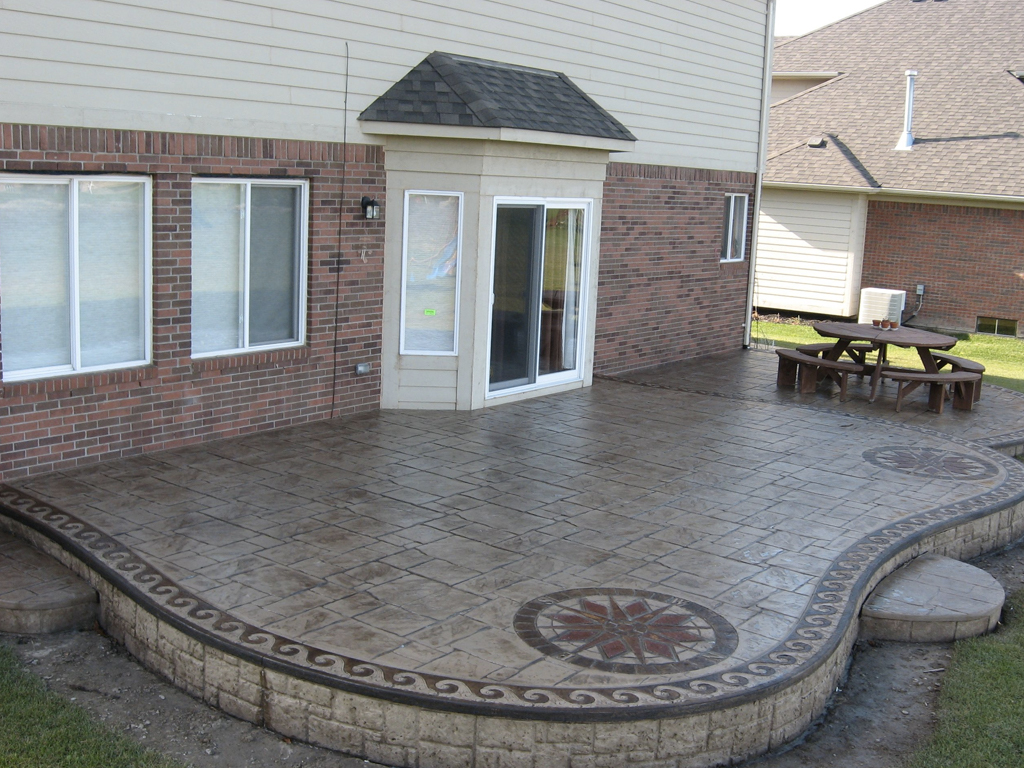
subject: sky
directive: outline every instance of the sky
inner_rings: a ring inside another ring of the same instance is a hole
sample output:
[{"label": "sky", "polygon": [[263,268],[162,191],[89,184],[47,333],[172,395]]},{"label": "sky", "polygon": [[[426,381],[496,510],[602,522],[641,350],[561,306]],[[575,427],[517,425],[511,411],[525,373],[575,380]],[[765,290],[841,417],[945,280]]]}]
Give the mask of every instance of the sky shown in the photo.
[{"label": "sky", "polygon": [[881,3],[884,0],[777,0],[775,36],[788,36],[801,35]]}]

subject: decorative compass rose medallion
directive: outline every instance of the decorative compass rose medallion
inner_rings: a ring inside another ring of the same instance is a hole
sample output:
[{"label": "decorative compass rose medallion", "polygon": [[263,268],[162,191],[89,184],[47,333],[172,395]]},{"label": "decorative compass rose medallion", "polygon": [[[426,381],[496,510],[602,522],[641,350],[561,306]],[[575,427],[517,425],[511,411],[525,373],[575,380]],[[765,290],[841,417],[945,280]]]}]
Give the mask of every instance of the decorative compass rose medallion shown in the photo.
[{"label": "decorative compass rose medallion", "polygon": [[537,598],[523,605],[516,615],[513,625],[520,638],[542,653],[575,665],[608,672],[631,674],[665,674],[691,671],[715,664],[729,657],[736,649],[738,638],[735,628],[722,617],[709,609],[677,597],[639,590],[607,588],[585,588],[554,593]]},{"label": "decorative compass rose medallion", "polygon": [[994,477],[1000,472],[994,463],[972,456],[952,451],[906,446],[893,446],[865,451],[863,457],[870,463],[883,468],[915,476],[939,479],[956,480],[979,480]]}]

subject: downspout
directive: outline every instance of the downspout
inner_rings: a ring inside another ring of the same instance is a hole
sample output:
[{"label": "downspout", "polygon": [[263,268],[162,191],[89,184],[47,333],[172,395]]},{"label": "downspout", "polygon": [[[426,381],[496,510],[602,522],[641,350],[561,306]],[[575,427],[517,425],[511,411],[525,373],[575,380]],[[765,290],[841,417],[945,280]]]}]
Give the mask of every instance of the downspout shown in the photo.
[{"label": "downspout", "polygon": [[748,269],[748,281],[743,345],[746,349],[750,344],[755,278],[755,274],[759,229],[759,215],[761,204],[763,179],[766,163],[770,101],[775,12],[775,0],[767,0],[762,93],[760,134],[757,157],[757,165],[750,254]]}]

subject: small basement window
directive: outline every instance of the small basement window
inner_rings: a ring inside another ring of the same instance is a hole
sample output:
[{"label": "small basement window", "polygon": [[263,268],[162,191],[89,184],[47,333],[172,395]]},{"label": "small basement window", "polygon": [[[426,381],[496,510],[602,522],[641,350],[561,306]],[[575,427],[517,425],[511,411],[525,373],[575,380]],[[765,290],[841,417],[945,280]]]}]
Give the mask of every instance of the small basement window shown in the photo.
[{"label": "small basement window", "polygon": [[1017,336],[1017,321],[1015,320],[986,317],[977,317],[976,332],[1015,337]]}]

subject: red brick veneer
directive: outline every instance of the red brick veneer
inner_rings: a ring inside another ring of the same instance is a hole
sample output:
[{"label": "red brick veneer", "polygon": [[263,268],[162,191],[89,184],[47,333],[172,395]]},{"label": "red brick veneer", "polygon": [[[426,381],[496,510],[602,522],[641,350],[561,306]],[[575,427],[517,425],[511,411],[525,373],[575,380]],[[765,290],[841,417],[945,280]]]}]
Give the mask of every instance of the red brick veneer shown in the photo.
[{"label": "red brick veneer", "polygon": [[[604,186],[594,372],[610,374],[738,348],[742,345],[755,178],[752,174],[657,166],[611,163]],[[723,231],[725,193],[749,193],[747,253],[744,262],[720,263],[720,253]]]},{"label": "red brick veneer", "polygon": [[915,323],[934,327],[974,331],[978,315],[1018,320],[1018,334],[1024,334],[1024,210],[1018,210],[878,201],[870,201],[868,211],[862,285],[907,290],[908,311],[916,306],[915,287],[922,282],[926,287],[924,306]]},{"label": "red brick veneer", "polygon": [[[336,413],[349,413],[379,407],[384,222],[362,220],[360,197],[369,194],[384,203],[385,185],[382,148],[362,145],[349,146],[340,257],[338,219],[342,172],[342,144],[331,143],[0,124],[0,171],[20,173],[104,173],[149,175],[153,181],[153,364],[143,368],[6,384],[0,390],[0,479],[77,465],[103,457],[124,456],[327,417],[331,412],[336,274],[341,266]],[[306,346],[302,348],[194,361],[190,360],[191,179],[196,176],[294,177],[310,180]],[[357,378],[353,373],[356,362],[371,362],[374,374]]]}]

